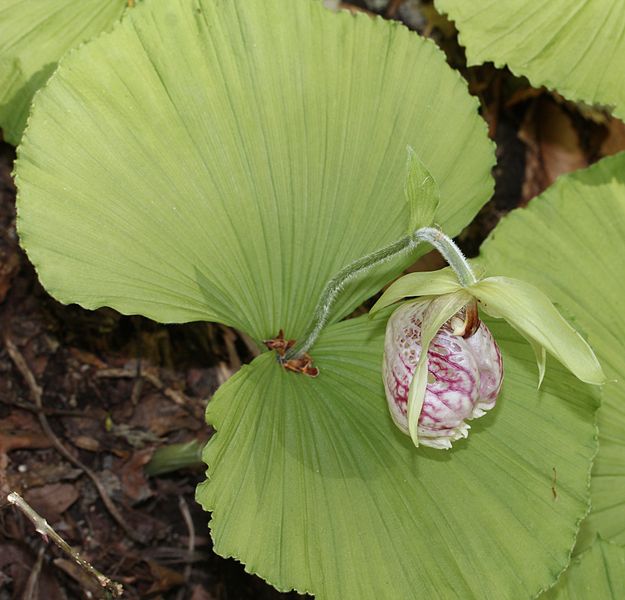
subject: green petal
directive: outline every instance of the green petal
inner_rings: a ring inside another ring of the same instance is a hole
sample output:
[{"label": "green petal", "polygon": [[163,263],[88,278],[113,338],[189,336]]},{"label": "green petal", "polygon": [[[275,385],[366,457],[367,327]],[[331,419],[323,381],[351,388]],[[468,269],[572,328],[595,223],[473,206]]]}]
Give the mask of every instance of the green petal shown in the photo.
[{"label": "green petal", "polygon": [[573,559],[570,566],[558,582],[556,586],[540,597],[540,600],[622,600],[625,594],[625,548],[598,538],[589,550]]},{"label": "green petal", "polygon": [[625,202],[625,154],[621,154],[602,160],[590,168],[563,177],[526,208],[514,212],[503,219],[483,246],[482,261],[490,272],[500,273],[532,282],[546,292],[587,336],[605,370],[608,381],[602,390],[602,403],[598,417],[600,449],[596,459],[591,484],[593,510],[583,525],[578,542],[580,549],[589,547],[597,531],[603,538],[625,545],[625,323],[623,316],[625,309]]},{"label": "green petal", "polygon": [[536,359],[538,370],[538,389],[542,384],[546,369],[546,351],[544,346],[530,337],[524,336],[532,348],[534,352]]},{"label": "green petal", "polygon": [[[318,0],[217,1],[213,0],[149,0],[132,9],[116,28],[68,54],[34,102],[30,124],[21,145],[15,171],[19,190],[18,224],[21,240],[46,289],[62,302],[76,302],[87,308],[109,305],[126,314],[139,313],[160,321],[214,320],[235,326],[258,340],[274,337],[282,327],[289,338],[301,338],[325,285],[343,266],[404,236],[410,214],[404,193],[407,144],[428,160],[428,168],[440,185],[442,199],[437,216],[445,230],[455,234],[470,221],[491,193],[493,150],[465,81],[446,64],[443,52],[401,25],[362,15],[329,12]],[[347,284],[329,320],[338,320],[377,291],[415,257],[392,261],[376,272]]]},{"label": "green petal", "polygon": [[544,293],[534,286],[523,281],[506,277],[488,277],[471,286],[469,290],[478,300],[483,310],[488,314],[497,318],[503,318],[525,336],[530,338],[542,346],[581,380],[593,384],[604,384],[605,377],[596,356],[586,341],[567,323]]},{"label": "green petal", "polygon": [[[399,431],[389,415],[380,372],[386,319],[366,317],[328,326],[315,347],[314,357],[321,374],[315,379],[284,372],[271,354],[265,353],[223,385],[208,405],[207,419],[218,430],[207,446],[208,479],[199,487],[197,498],[212,515],[211,526],[216,552],[243,560],[248,571],[260,575],[282,590],[296,589],[314,594],[317,600],[528,599],[552,585],[569,560],[579,521],[588,511],[588,477],[597,442],[593,416],[597,405],[596,390],[581,383],[556,362],[548,371],[541,392],[536,390],[532,350],[505,322],[487,323],[500,346],[505,364],[504,384],[495,409],[472,424],[471,435],[446,452],[422,446],[417,452],[409,437]],[[557,500],[552,491],[554,466],[557,470]]]},{"label": "green petal", "polygon": [[414,444],[418,447],[418,422],[425,397],[428,374],[428,350],[433,339],[443,324],[459,311],[465,305],[472,300],[472,296],[463,289],[454,293],[436,297],[429,304],[423,316],[421,335],[421,351],[409,389],[407,412],[409,433]]},{"label": "green petal", "polygon": [[127,0],[45,0],[41,1],[25,0],[1,0],[0,5],[0,126],[3,130],[5,140],[17,146],[26,123],[32,99],[35,93],[47,80],[56,67],[56,63],[67,50],[112,27],[119,19],[127,6]]},{"label": "green petal", "polygon": [[448,267],[440,270],[428,272],[419,272],[411,273],[401,277],[391,284],[371,309],[369,313],[373,314],[398,301],[407,298],[419,296],[432,296],[452,293],[463,288],[458,281],[457,277],[451,269]]},{"label": "green petal", "polygon": [[433,224],[440,201],[440,191],[438,185],[429,171],[418,156],[412,147],[408,146],[407,174],[404,192],[410,208],[410,217],[408,233],[411,233],[422,227],[426,227]]},{"label": "green petal", "polygon": [[527,77],[535,88],[543,86],[556,90],[569,99],[614,106],[616,116],[625,117],[625,80],[622,75],[625,58],[625,3],[621,0],[607,0],[579,2],[568,0],[466,0],[436,0],[436,6],[454,20],[459,32],[460,43],[466,47],[468,65],[474,65],[489,61],[500,67],[507,65],[514,74]]}]

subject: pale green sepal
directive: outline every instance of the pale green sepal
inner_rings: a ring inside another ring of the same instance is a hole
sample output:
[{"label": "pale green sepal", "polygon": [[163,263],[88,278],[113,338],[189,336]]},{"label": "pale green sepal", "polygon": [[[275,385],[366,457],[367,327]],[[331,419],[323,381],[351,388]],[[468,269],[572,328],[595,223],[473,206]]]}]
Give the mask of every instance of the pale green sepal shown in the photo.
[{"label": "pale green sepal", "polygon": [[407,146],[408,157],[407,162],[407,175],[404,190],[410,211],[409,234],[420,228],[432,225],[440,202],[440,190],[434,178],[411,146]]},{"label": "pale green sepal", "polygon": [[545,347],[530,337],[525,335],[522,331],[519,331],[523,336],[532,348],[536,359],[538,370],[538,382],[537,389],[540,389],[544,378],[546,366],[546,352]]},{"label": "pale green sepal", "polygon": [[418,447],[418,421],[422,409],[426,391],[428,370],[428,349],[434,337],[443,324],[455,314],[472,299],[471,295],[462,289],[453,293],[434,298],[424,314],[421,335],[421,351],[409,390],[407,411],[409,432],[413,443]]},{"label": "pale green sepal", "polygon": [[462,288],[452,269],[448,267],[437,271],[427,272],[417,272],[408,274],[400,278],[391,284],[370,310],[371,315],[390,305],[398,301],[408,297],[441,295],[456,292]]},{"label": "pale green sepal", "polygon": [[605,382],[603,371],[593,351],[584,339],[567,323],[544,293],[532,285],[522,281],[505,277],[490,277],[480,281],[469,288],[470,292],[477,298],[486,313],[497,318],[503,318],[525,336],[531,338],[553,355],[577,377],[584,382],[599,385]]}]

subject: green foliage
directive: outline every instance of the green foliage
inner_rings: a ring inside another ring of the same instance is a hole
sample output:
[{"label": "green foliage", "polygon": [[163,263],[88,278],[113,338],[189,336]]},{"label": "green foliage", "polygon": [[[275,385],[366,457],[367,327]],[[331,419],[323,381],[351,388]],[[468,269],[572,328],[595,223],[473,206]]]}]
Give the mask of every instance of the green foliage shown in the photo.
[{"label": "green foliage", "polygon": [[110,28],[119,19],[127,5],[127,0],[0,0],[0,126],[3,130],[5,140],[17,144],[21,138],[34,94],[48,79],[60,57],[69,49]]},{"label": "green foliage", "polygon": [[569,0],[471,0],[434,0],[437,8],[448,14],[455,23],[460,33],[460,42],[466,47],[468,64],[475,65],[491,60],[498,66],[507,65],[514,74],[526,76],[535,88],[543,86],[556,90],[569,99],[611,106],[618,117],[625,118],[625,80],[622,75],[625,58],[625,4],[620,0],[612,0],[577,2]]},{"label": "green foliage", "polygon": [[589,342],[596,352],[608,379],[603,392],[603,400],[598,417],[600,449],[594,465],[591,484],[592,512],[583,525],[578,544],[578,551],[589,547],[596,533],[609,541],[625,545],[625,394],[622,378],[625,371],[625,351],[622,312],[625,275],[625,263],[621,258],[625,253],[625,153],[602,161],[590,168],[561,178],[540,197],[534,200],[527,209],[515,211],[501,222],[483,246],[482,258],[488,269],[525,279],[537,285],[574,317],[576,324],[587,333]]},{"label": "green foliage", "polygon": [[[542,390],[537,392],[532,350],[506,323],[488,322],[503,351],[506,370],[504,390],[489,422],[475,422],[470,439],[457,442],[454,451],[415,449],[409,437],[397,430],[387,411],[380,371],[386,318],[384,313],[372,320],[367,316],[328,326],[314,350],[320,376],[313,379],[284,372],[270,353],[262,355],[223,385],[208,406],[207,418],[218,430],[207,446],[208,479],[198,490],[198,500],[213,513],[211,528],[216,551],[225,556],[234,556],[282,590],[295,589],[314,593],[319,600],[380,600],[384,598],[530,598],[551,584],[567,563],[579,522],[588,510],[587,479],[596,444],[593,416],[597,401],[592,389],[582,384],[557,364],[549,369]],[[554,465],[558,474],[558,497],[555,501],[551,490]]]},{"label": "green foliage", "polygon": [[[16,173],[19,190],[18,225],[21,240],[47,289],[60,300],[93,308],[108,304],[124,313],[139,313],[164,322],[215,320],[240,328],[258,340],[273,337],[283,327],[288,337],[298,338],[305,329],[324,284],[344,265],[402,236],[409,216],[403,191],[406,145],[428,158],[430,172],[441,184],[441,202],[436,216],[448,232],[456,233],[470,220],[491,193],[492,146],[462,79],[446,65],[440,50],[402,27],[363,15],[333,14],[314,1],[248,3],[181,0],[155,0],[136,7],[111,34],[102,36],[66,58],[33,108],[32,124],[20,147]],[[334,320],[341,318],[374,293],[410,260],[405,258],[346,288],[336,305]],[[470,139],[472,153],[463,152]]]},{"label": "green foliage", "polygon": [[[61,301],[94,308],[106,305],[166,322],[213,320],[240,328],[258,341],[275,336],[281,328],[290,339],[303,335],[326,283],[347,266],[433,220],[452,236],[467,225],[492,192],[493,149],[464,82],[435,46],[396,24],[362,15],[332,14],[315,1],[151,0],[132,10],[118,26],[66,56],[37,98],[16,162],[19,237],[47,289]],[[204,453],[210,470],[197,498],[213,515],[211,526],[217,552],[236,557],[279,588],[312,592],[322,599],[435,598],[528,598],[550,587],[567,566],[581,521],[589,509],[588,479],[597,444],[594,417],[598,395],[554,363],[538,391],[531,349],[507,324],[490,323],[505,356],[506,380],[497,408],[449,453],[414,447],[388,416],[380,372],[386,311],[375,317],[338,322],[400,272],[414,256],[390,262],[345,287],[314,350],[317,379],[287,373],[270,353],[263,354],[224,385],[208,407],[207,419],[218,430]],[[610,379],[625,371],[619,321],[624,270],[606,257],[624,254],[623,156],[559,182],[542,200],[504,220],[484,247],[483,259],[490,273],[520,276],[538,285],[585,329]],[[33,2],[0,0],[33,27],[28,51],[0,64],[0,81],[14,96],[0,97],[1,125],[17,140],[32,92],[46,79],[63,50],[110,26],[122,12],[126,2],[109,3],[90,21],[78,17],[92,2],[61,2],[49,19],[25,18]],[[601,449],[592,478],[593,513],[585,523],[579,549],[589,547],[597,530],[609,541],[625,543],[624,401],[622,386],[609,385],[600,414]],[[604,94],[603,82],[613,81],[599,69],[587,75],[585,59],[573,54],[592,92],[581,88],[571,96],[619,104],[621,97]],[[409,280],[436,294],[456,290],[446,270],[430,278],[414,273]],[[597,552],[620,553],[598,541],[572,568],[570,582],[585,576]],[[497,311],[501,297],[482,290]]]},{"label": "green foliage", "polygon": [[557,585],[542,596],[540,600],[621,600],[625,589],[625,548],[603,540],[599,538],[594,543],[591,548],[578,557],[574,558],[569,568],[562,576]]}]

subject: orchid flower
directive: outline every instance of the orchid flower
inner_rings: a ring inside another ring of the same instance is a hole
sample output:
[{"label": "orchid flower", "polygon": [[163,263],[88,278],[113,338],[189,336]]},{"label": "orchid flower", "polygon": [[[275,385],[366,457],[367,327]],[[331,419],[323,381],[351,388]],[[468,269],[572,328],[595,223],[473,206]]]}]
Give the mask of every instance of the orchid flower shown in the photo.
[{"label": "orchid flower", "polygon": [[[422,228],[421,239],[427,239],[441,251],[451,266],[436,272],[419,272],[405,275],[392,284],[373,307],[371,314],[406,298],[421,298],[401,306],[389,319],[385,341],[384,376],[386,393],[392,417],[399,428],[410,435],[414,443],[443,448],[451,448],[451,442],[467,435],[468,427],[464,420],[481,416],[494,405],[503,375],[500,354],[488,329],[478,319],[477,308],[494,318],[503,318],[527,340],[534,350],[538,366],[538,387],[544,378],[546,353],[550,353],[582,381],[600,386],[605,380],[602,369],[589,345],[561,315],[543,292],[526,282],[505,277],[487,277],[479,280],[452,240],[434,228]],[[486,385],[482,377],[490,378]]]}]

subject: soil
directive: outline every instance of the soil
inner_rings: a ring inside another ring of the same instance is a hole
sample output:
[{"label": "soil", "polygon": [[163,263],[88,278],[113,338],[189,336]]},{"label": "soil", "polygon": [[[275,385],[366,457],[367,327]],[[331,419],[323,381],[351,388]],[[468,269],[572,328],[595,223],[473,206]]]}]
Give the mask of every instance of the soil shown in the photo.
[{"label": "soil", "polygon": [[[216,388],[253,356],[244,336],[221,325],[200,323],[168,327],[140,317],[125,317],[108,308],[92,312],[58,303],[43,290],[28,259],[19,247],[15,227],[15,190],[11,176],[15,148],[0,143],[0,508],[0,588],[0,600],[21,599],[105,598],[104,591],[51,543],[46,543],[23,514],[5,503],[6,494],[15,490],[100,572],[124,585],[125,598],[157,598],[183,600],[264,600],[301,597],[294,593],[281,594],[258,578],[247,574],[240,563],[214,555],[207,525],[209,517],[194,501],[195,486],[204,478],[202,465],[150,478],[144,469],[157,449],[174,442],[206,441],[211,433],[202,415]],[[506,212],[528,202],[561,175],[625,148],[625,127],[602,112],[576,105],[489,65],[468,70],[450,24],[413,14],[407,1],[387,3],[385,17],[400,19],[441,43],[452,65],[460,69],[480,103],[498,152],[495,195],[457,240],[469,255],[475,255],[482,240]],[[441,260],[430,254],[414,268],[438,268]]]}]

